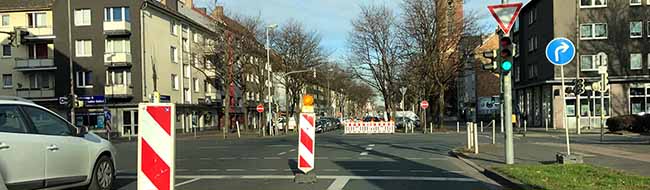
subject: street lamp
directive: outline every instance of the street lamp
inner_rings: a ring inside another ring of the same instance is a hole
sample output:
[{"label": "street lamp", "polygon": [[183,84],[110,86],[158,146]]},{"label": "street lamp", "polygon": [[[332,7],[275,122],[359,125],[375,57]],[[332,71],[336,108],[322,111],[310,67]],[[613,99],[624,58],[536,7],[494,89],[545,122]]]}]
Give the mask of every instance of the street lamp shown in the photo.
[{"label": "street lamp", "polygon": [[[328,100],[327,99],[328,111],[331,112],[328,114],[332,114],[330,116],[334,115],[333,112],[333,107],[332,109],[331,99],[331,95],[330,82],[329,77],[326,77],[327,82],[327,86]],[[330,72],[330,74],[334,71],[331,67],[330,69],[329,67],[328,72]],[[330,111],[328,110],[332,110],[332,111]]]},{"label": "street lamp", "polygon": [[268,79],[269,83],[268,88],[268,94],[267,98],[269,101],[269,112],[267,116],[269,123],[269,135],[271,135],[272,131],[272,126],[271,128],[272,120],[272,110],[273,98],[271,94],[272,92],[272,85],[273,85],[271,73],[272,72],[272,68],[270,62],[270,42],[269,31],[278,27],[278,25],[276,24],[271,24],[266,27],[266,41],[267,59],[267,63]]},{"label": "street lamp", "polygon": [[404,100],[407,88],[406,87],[402,87],[401,86],[400,91],[402,95],[402,97],[400,107],[402,110],[403,112],[404,110]]}]

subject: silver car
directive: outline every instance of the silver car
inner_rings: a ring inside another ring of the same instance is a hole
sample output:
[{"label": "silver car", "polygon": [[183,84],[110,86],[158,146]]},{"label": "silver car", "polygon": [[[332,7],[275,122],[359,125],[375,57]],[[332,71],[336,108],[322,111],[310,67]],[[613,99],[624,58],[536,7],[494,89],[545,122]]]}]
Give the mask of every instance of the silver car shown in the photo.
[{"label": "silver car", "polygon": [[111,143],[92,133],[88,133],[86,127],[75,127],[54,112],[28,101],[18,98],[0,97],[0,190],[57,189],[64,189],[72,187],[86,187],[92,190],[107,190],[112,188],[112,184],[115,178],[116,152]]}]

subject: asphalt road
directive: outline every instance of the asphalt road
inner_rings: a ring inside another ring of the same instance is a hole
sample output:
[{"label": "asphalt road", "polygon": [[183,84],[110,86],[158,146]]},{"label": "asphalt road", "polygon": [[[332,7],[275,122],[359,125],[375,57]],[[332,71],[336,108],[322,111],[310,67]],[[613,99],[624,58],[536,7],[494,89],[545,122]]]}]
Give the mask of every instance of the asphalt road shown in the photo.
[{"label": "asphalt road", "polygon": [[[300,171],[296,168],[297,148],[297,136],[270,137],[253,139],[229,140],[216,139],[190,140],[176,140],[176,189],[198,190],[227,189],[376,189],[500,189],[499,186],[455,158],[449,156],[448,152],[454,147],[462,146],[465,134],[396,134],[374,135],[344,135],[340,130],[322,134],[317,134],[315,153],[316,159],[314,172],[319,180],[314,184],[297,184],[293,182],[294,175]],[[115,144],[118,149],[118,179],[115,189],[136,189],[137,146],[135,142]]]}]

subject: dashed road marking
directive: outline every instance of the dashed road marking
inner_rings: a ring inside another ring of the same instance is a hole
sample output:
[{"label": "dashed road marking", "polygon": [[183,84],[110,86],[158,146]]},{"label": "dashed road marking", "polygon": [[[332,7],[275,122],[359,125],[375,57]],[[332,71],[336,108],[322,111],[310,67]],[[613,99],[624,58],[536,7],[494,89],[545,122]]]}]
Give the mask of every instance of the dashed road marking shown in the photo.
[{"label": "dashed road marking", "polygon": [[278,145],[267,145],[270,147],[288,147],[293,145],[280,144],[276,144]]},{"label": "dashed road marking", "polygon": [[364,160],[368,160],[372,158],[368,157],[360,157],[357,159]]},{"label": "dashed road marking", "polygon": [[365,156],[363,155],[368,155],[368,152],[361,152],[360,155]]},{"label": "dashed road marking", "polygon": [[277,171],[277,169],[259,169],[256,171],[268,172]]},{"label": "dashed road marking", "polygon": [[296,151],[296,149],[292,149],[288,152],[292,152]]},{"label": "dashed road marking", "polygon": [[374,147],[376,145],[374,144],[371,144],[367,146],[371,147]]},{"label": "dashed road marking", "polygon": [[200,158],[200,160],[213,160],[210,158]]},{"label": "dashed road marking", "polygon": [[202,172],[212,172],[219,171],[219,169],[200,169],[197,171]]},{"label": "dashed road marking", "polygon": [[373,148],[368,147],[364,149],[368,151],[373,150]]},{"label": "dashed road marking", "polygon": [[176,187],[177,187],[187,184],[195,182],[201,179],[202,178],[195,178],[193,179],[179,183],[174,185]]},{"label": "dashed road marking", "polygon": [[377,170],[380,172],[399,172],[402,170]]},{"label": "dashed road marking", "polygon": [[276,154],[278,155],[283,155],[287,153],[285,152],[281,152],[281,153]]},{"label": "dashed road marking", "polygon": [[409,170],[409,172],[416,173],[431,173],[434,171],[428,170]]},{"label": "dashed road marking", "polygon": [[232,157],[222,157],[217,159],[221,160],[233,160],[236,158]]},{"label": "dashed road marking", "polygon": [[315,159],[325,160],[330,158],[327,157],[315,157]]},{"label": "dashed road marking", "polygon": [[264,157],[264,159],[269,160],[273,160],[282,159],[279,157]]},{"label": "dashed road marking", "polygon": [[351,159],[351,157],[336,157],[337,160],[347,160]]},{"label": "dashed road marking", "polygon": [[233,172],[242,172],[247,170],[244,169],[226,169],[226,171]]},{"label": "dashed road marking", "polygon": [[259,158],[255,157],[244,157],[241,159],[250,160],[255,160]]},{"label": "dashed road marking", "polygon": [[366,169],[350,169],[347,171],[354,172],[367,172],[371,170]]},{"label": "dashed road marking", "polygon": [[323,171],[332,172],[336,172],[340,170],[338,169],[324,169]]},{"label": "dashed road marking", "polygon": [[177,172],[183,172],[190,171],[188,169],[176,169]]},{"label": "dashed road marking", "polygon": [[420,160],[423,158],[411,157],[409,157],[405,159],[409,160]]}]

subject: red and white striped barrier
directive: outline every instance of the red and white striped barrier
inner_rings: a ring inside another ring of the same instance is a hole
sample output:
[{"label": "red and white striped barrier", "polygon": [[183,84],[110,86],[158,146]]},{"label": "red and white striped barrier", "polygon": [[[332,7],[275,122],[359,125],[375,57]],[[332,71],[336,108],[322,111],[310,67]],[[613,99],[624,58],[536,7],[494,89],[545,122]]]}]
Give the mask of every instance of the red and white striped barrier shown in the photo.
[{"label": "red and white striped barrier", "polygon": [[137,183],[137,188],[144,190],[174,190],[175,161],[174,157],[175,153],[175,108],[174,104],[151,104],[147,103],[139,105],[138,120],[139,125],[138,140],[138,160]]},{"label": "red and white striped barrier", "polygon": [[395,133],[395,123],[393,122],[350,122],[345,125],[344,129],[344,133],[349,134],[366,134],[387,133]]},{"label": "red and white striped barrier", "polygon": [[298,164],[298,168],[305,173],[305,174],[314,169],[315,142],[315,124],[314,126],[315,114],[313,113],[301,113],[299,123],[300,133],[299,137]]}]

